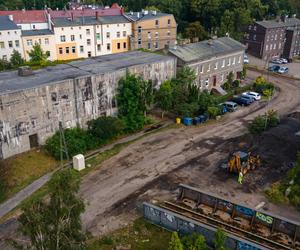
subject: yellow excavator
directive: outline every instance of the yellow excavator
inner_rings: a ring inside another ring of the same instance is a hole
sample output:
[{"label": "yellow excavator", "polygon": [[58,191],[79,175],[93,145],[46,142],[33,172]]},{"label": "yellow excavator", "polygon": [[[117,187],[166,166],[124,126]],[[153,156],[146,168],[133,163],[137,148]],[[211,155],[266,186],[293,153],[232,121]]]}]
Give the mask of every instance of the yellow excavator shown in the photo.
[{"label": "yellow excavator", "polygon": [[230,156],[227,164],[227,168],[229,172],[242,173],[243,177],[244,176],[251,170],[253,170],[260,166],[261,164],[260,156],[258,155],[254,156],[250,153],[252,152],[247,153],[240,151],[236,151],[238,152],[235,152]]}]

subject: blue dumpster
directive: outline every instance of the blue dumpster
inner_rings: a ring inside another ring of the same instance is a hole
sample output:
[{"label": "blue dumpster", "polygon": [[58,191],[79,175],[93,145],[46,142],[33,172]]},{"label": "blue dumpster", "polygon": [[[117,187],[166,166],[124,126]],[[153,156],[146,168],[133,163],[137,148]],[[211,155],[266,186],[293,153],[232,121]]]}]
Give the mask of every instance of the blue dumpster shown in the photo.
[{"label": "blue dumpster", "polygon": [[200,124],[201,122],[200,118],[199,117],[195,117],[194,119],[193,117],[193,124],[196,125]]},{"label": "blue dumpster", "polygon": [[191,118],[186,117],[184,118],[183,119],[183,124],[187,126],[189,126],[193,124],[193,119]]},{"label": "blue dumpster", "polygon": [[202,123],[206,121],[206,117],[204,115],[200,115],[199,117],[198,115],[199,123]]}]

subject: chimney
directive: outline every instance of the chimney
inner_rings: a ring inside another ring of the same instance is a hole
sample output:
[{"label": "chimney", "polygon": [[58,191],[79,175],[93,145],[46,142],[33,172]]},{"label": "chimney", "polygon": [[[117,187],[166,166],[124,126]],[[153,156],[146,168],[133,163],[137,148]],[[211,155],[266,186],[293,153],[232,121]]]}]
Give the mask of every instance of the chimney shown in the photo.
[{"label": "chimney", "polygon": [[99,18],[99,14],[97,10],[96,12],[96,19],[98,22]]},{"label": "chimney", "polygon": [[13,15],[9,15],[8,18],[9,16],[9,20],[13,21]]}]

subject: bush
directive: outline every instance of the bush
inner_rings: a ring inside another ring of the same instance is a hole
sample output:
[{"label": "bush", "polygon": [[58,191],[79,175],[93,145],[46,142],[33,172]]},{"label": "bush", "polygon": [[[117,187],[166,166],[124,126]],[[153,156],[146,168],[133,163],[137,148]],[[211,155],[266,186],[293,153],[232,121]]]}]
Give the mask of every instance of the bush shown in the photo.
[{"label": "bush", "polygon": [[[87,153],[86,152],[91,149],[92,149],[97,145],[99,145],[99,141],[98,143],[95,138],[85,131],[79,128],[71,128],[73,129],[68,129],[64,130],[64,134],[68,151],[69,157],[73,157],[74,155]],[[48,152],[56,159],[59,160],[60,158],[61,149],[60,144],[60,135],[59,130],[58,132],[46,141],[45,147]],[[67,154],[63,153],[63,159],[66,159],[66,155]]]},{"label": "bush", "polygon": [[88,132],[99,141],[99,142],[104,143],[122,134],[124,129],[124,125],[123,121],[118,118],[114,117],[99,117],[99,118],[88,122]]},{"label": "bush", "polygon": [[248,128],[250,133],[255,134],[260,134],[265,130],[278,125],[279,123],[279,118],[276,111],[271,110],[269,111],[263,115],[257,117],[249,124]]},{"label": "bush", "polygon": [[220,108],[218,107],[212,106],[214,107],[208,107],[208,110],[207,111],[210,118],[215,119],[219,114],[220,116]]},{"label": "bush", "polygon": [[254,87],[255,91],[260,93],[265,96],[268,97],[272,96],[275,88],[273,84],[269,83],[268,84],[262,76],[258,76],[260,77],[257,77],[255,83],[254,82]]},{"label": "bush", "polygon": [[238,88],[240,85],[240,81],[238,80],[234,80],[232,84],[233,89],[234,88]]}]

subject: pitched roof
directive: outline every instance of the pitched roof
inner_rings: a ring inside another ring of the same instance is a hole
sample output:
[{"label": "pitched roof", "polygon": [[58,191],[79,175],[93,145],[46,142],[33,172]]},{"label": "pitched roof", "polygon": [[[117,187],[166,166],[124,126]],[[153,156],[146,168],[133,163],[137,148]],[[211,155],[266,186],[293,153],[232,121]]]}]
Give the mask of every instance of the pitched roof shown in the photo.
[{"label": "pitched roof", "polygon": [[47,29],[42,29],[40,30],[22,30],[22,36],[39,36],[48,35],[52,35],[54,34],[51,30]]},{"label": "pitched roof", "polygon": [[178,58],[185,62],[190,62],[209,59],[215,57],[223,55],[232,53],[238,51],[245,50],[245,46],[233,39],[229,37],[223,37],[215,39],[211,40],[208,40],[176,47],[169,49],[169,52]]},{"label": "pitched roof", "polygon": [[15,30],[20,28],[14,23],[14,22],[9,19],[9,16],[0,16],[0,30]]},{"label": "pitched roof", "polygon": [[131,20],[134,21],[138,21],[151,20],[166,16],[173,16],[172,14],[164,13],[160,12],[148,11],[146,15],[145,12],[130,12],[126,13],[126,17]]},{"label": "pitched roof", "polygon": [[99,16],[105,16],[122,15],[123,13],[123,11],[121,7],[117,8],[112,6],[112,8],[102,9],[92,9],[72,10],[49,10],[49,13],[52,18],[58,18],[60,17],[71,18],[72,14],[73,16],[73,17],[92,16],[96,16],[96,14],[97,12]]},{"label": "pitched roof", "polygon": [[77,17],[73,19],[73,21],[69,18],[54,18],[53,21],[55,27],[77,26],[87,25],[102,24],[106,24],[125,23],[129,23],[128,18],[127,20],[124,16],[118,15],[120,16],[102,16],[98,17],[98,21],[95,16]]},{"label": "pitched roof", "polygon": [[266,28],[272,28],[289,27],[296,26],[296,25],[300,26],[300,20],[294,17],[292,18],[287,18],[285,22],[284,22],[280,20],[279,21],[275,20],[270,20],[258,21],[256,22],[257,24],[262,26]]},{"label": "pitched roof", "polygon": [[29,23],[43,23],[47,22],[46,14],[44,10],[12,10],[10,11],[0,11],[0,16],[6,15],[11,15],[13,16],[13,20],[16,24]]}]

